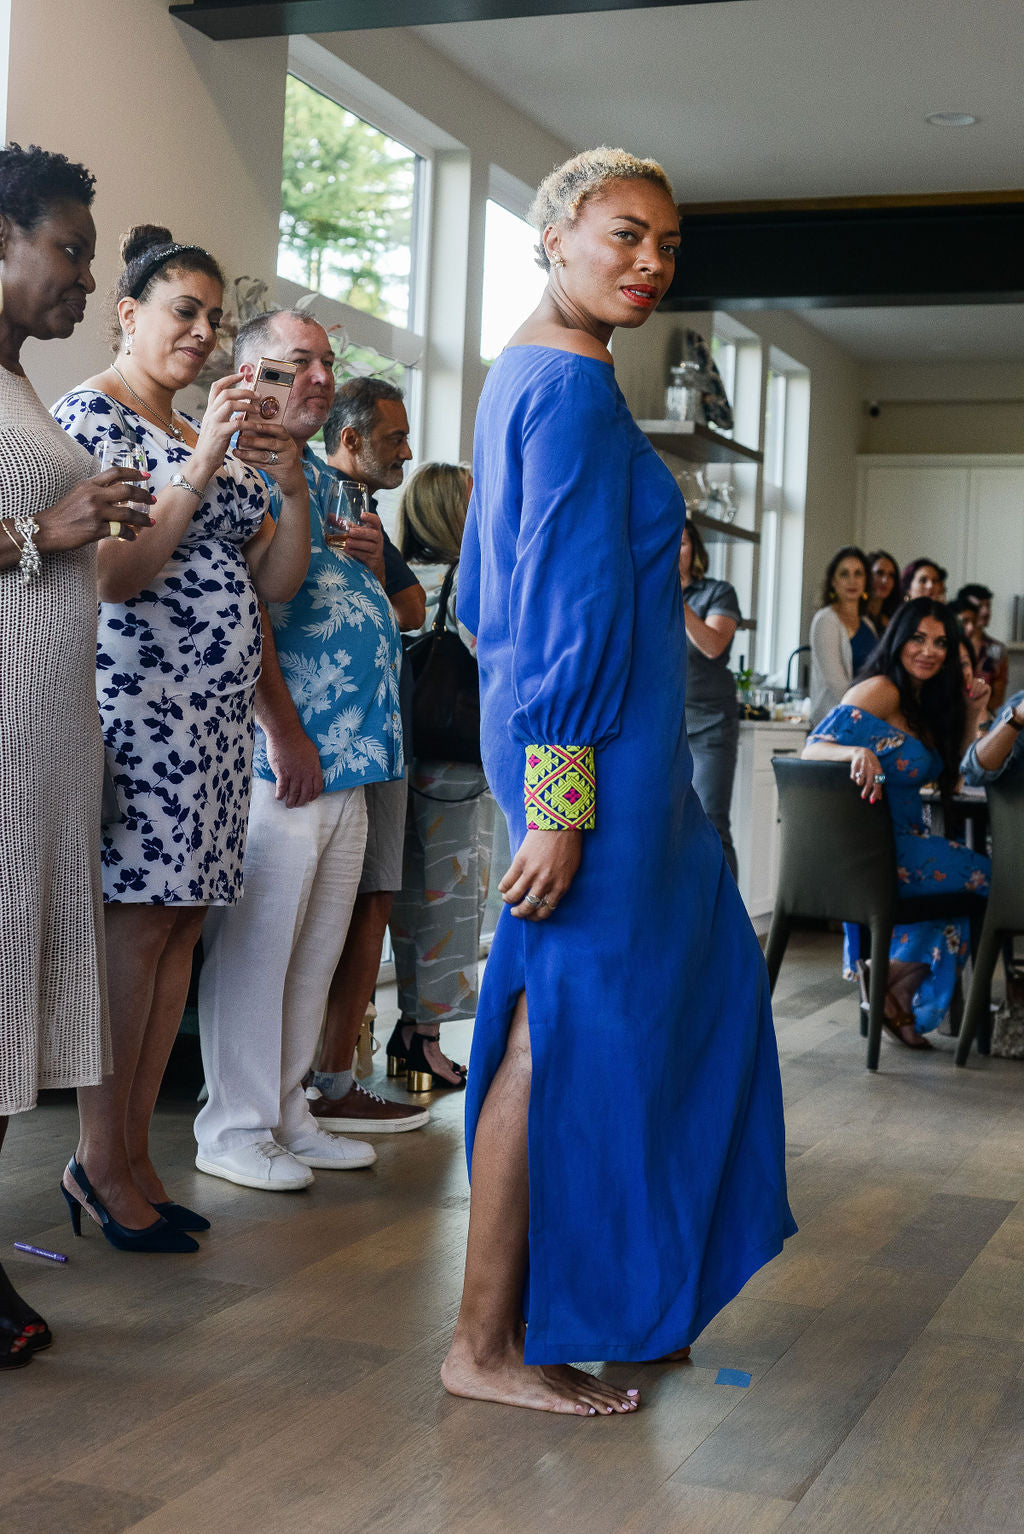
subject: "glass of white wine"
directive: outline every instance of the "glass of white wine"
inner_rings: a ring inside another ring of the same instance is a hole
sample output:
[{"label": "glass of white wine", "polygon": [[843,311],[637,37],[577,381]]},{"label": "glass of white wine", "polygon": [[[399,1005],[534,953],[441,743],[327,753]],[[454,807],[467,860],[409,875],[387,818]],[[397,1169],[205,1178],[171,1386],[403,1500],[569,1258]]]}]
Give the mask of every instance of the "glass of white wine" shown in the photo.
[{"label": "glass of white wine", "polygon": [[344,554],[349,532],[360,523],[369,508],[368,487],[364,482],[348,479],[340,479],[331,487],[324,522],[324,538],[326,545],[337,553]]},{"label": "glass of white wine", "polygon": [[[144,450],[140,444],[106,439],[100,445],[99,456],[101,471],[114,467],[135,469],[143,473],[148,473],[148,461]],[[134,532],[125,533],[122,529],[122,524],[111,519],[109,537],[122,538],[134,538]],[[128,505],[134,504],[126,501],[117,504]]]}]

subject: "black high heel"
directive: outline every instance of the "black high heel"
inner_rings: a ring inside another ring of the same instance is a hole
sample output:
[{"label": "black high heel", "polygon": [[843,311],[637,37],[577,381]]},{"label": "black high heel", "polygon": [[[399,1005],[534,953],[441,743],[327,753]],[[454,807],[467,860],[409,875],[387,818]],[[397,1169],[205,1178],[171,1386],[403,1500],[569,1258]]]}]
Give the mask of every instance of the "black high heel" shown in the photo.
[{"label": "black high heel", "polygon": [[404,1036],[407,1030],[412,1035],[415,1031],[415,1024],[399,1017],[386,1046],[387,1078],[396,1078],[405,1075],[407,1070],[407,1058],[409,1049]]},{"label": "black high heel", "polygon": [[435,1090],[446,1090],[459,1091],[465,1089],[468,1075],[467,1068],[452,1061],[451,1066],[460,1079],[455,1083],[433,1071],[425,1055],[424,1042],[438,1042],[439,1036],[422,1034],[417,1031],[413,1035],[407,1055],[407,1090],[411,1093],[420,1093]]},{"label": "black high heel", "polygon": [[201,1215],[181,1205],[171,1201],[157,1203],[151,1201],[153,1209],[164,1218],[173,1229],[189,1232],[204,1232],[211,1228],[210,1221]]},{"label": "black high heel", "polygon": [[199,1251],[199,1244],[183,1231],[175,1228],[161,1215],[153,1225],[139,1229],[128,1228],[116,1221],[98,1199],[86,1174],[73,1155],[65,1171],[84,1196],[80,1199],[70,1192],[62,1180],[60,1190],[67,1204],[75,1237],[81,1236],[81,1215],[83,1206],[94,1216],[108,1242],[117,1249],[122,1251],[182,1253]]},{"label": "black high heel", "polygon": [[[25,1340],[28,1353],[42,1351],[52,1344],[53,1338],[47,1323],[17,1292],[5,1271],[0,1264],[0,1326],[7,1320]],[[19,1364],[9,1364],[5,1367],[19,1367]],[[12,1356],[19,1357],[20,1353]]]}]

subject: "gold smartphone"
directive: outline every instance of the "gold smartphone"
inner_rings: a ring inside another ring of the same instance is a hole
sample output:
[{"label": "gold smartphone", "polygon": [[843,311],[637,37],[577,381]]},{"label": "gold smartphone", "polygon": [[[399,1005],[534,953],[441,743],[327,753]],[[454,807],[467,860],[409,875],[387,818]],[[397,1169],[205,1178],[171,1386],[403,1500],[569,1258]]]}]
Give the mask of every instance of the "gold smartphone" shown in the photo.
[{"label": "gold smartphone", "polygon": [[260,357],[253,383],[254,402],[252,411],[267,421],[280,421],[284,417],[297,368],[297,364],[265,357]]}]

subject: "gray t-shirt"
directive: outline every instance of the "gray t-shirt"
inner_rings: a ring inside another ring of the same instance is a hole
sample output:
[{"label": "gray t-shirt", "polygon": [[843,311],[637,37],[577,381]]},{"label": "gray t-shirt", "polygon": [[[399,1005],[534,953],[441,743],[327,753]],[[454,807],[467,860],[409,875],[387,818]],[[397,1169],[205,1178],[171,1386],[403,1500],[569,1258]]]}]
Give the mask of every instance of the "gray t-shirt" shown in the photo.
[{"label": "gray t-shirt", "polygon": [[[716,659],[709,659],[687,638],[688,674],[685,706],[687,727],[691,733],[708,728],[728,718],[736,718],[738,711],[735,680],[729,668],[732,641]],[[705,622],[713,614],[723,615],[740,623],[742,616],[735,590],[728,582],[706,578],[693,582],[683,590],[684,600],[694,613]]]}]

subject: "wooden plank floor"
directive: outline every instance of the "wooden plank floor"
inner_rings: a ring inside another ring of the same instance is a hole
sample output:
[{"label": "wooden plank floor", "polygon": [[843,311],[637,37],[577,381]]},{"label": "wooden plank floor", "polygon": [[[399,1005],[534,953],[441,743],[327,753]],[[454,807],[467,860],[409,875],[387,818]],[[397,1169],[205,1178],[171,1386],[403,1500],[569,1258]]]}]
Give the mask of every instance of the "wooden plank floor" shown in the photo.
[{"label": "wooden plank floor", "polygon": [[[56,1189],[62,1161],[73,1146],[75,1117],[69,1094],[53,1094],[36,1113],[14,1119],[0,1166],[0,1253],[13,1276],[53,1324],[58,1342],[27,1370],[0,1378],[0,1530],[5,1534],[116,1534],[321,1534],[544,1534],[558,1529],[606,1534],[796,1534],[999,1534],[1024,1528],[1024,1063],[992,1060],[954,1071],[951,1039],[923,1059],[886,1046],[877,1076],[865,1073],[854,991],[837,979],[838,939],[821,934],[794,939],[776,999],[787,1108],[792,1203],[802,1231],[697,1341],[690,1365],[609,1368],[643,1387],[645,1408],[633,1419],[565,1419],[449,1399],[436,1378],[458,1300],[468,1201],[459,1097],[440,1098],[426,1131],[376,1140],[379,1160],[369,1171],[320,1174],[308,1193],[272,1196],[235,1188],[194,1171],[189,1093],[169,1090],[156,1122],[157,1159],[177,1196],[208,1213],[215,1224],[198,1257],[138,1257],[111,1251],[94,1227],[74,1242]],[[63,1269],[11,1251],[15,1238],[70,1253]],[[721,1367],[750,1373],[750,1388],[715,1382]],[[446,1035],[457,1055],[469,1046],[466,1025]],[[385,996],[380,1025],[386,1038],[395,1012]]]}]

